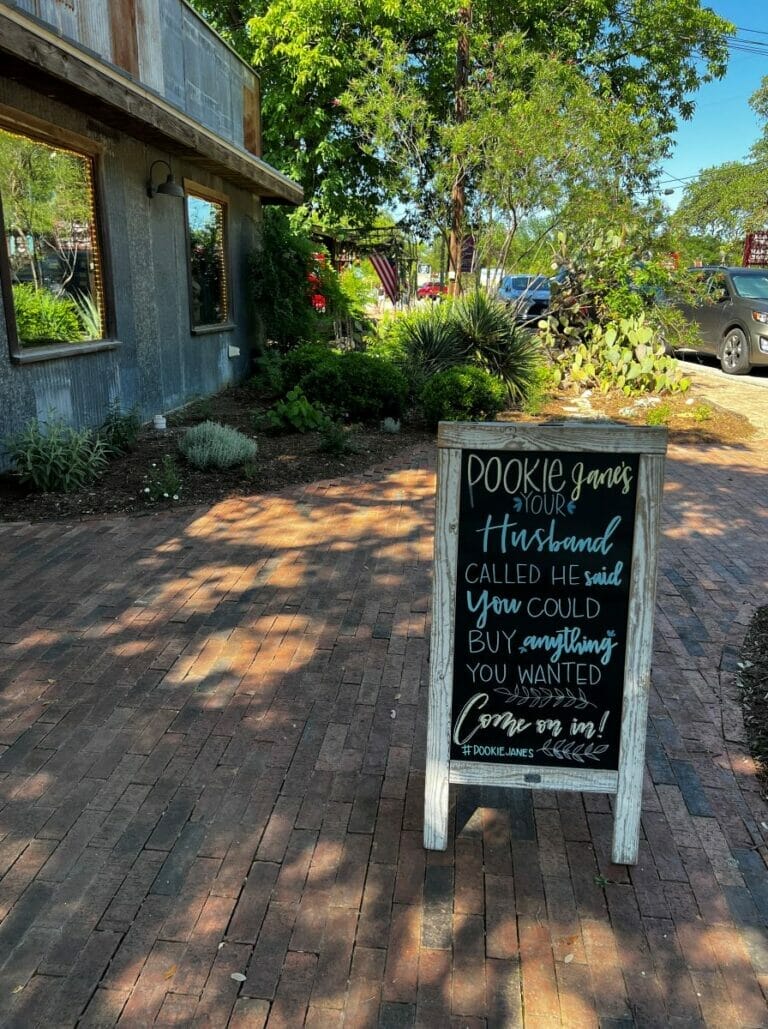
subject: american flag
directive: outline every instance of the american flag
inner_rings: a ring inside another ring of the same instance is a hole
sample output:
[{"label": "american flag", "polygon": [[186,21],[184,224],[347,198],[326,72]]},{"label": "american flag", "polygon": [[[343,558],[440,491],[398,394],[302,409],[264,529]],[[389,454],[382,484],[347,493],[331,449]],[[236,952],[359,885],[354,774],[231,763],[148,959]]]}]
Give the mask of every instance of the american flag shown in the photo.
[{"label": "american flag", "polygon": [[396,266],[393,261],[379,253],[374,252],[369,255],[373,266],[378,275],[386,294],[393,304],[397,302],[399,295],[398,275]]}]

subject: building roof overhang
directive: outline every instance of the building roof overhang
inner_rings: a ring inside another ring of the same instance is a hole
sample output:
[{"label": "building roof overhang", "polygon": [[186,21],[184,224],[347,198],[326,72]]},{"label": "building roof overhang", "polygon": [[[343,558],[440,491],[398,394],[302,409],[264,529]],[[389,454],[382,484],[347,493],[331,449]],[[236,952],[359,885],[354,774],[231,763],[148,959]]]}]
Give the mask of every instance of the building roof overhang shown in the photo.
[{"label": "building roof overhang", "polygon": [[137,82],[120,69],[57,34],[45,25],[17,10],[2,6],[0,12],[0,76],[15,80],[85,113],[103,123],[178,156],[194,159],[195,163],[239,187],[258,195],[264,203],[297,205],[303,203],[303,192],[300,186],[259,158],[219,137],[153,91]]}]

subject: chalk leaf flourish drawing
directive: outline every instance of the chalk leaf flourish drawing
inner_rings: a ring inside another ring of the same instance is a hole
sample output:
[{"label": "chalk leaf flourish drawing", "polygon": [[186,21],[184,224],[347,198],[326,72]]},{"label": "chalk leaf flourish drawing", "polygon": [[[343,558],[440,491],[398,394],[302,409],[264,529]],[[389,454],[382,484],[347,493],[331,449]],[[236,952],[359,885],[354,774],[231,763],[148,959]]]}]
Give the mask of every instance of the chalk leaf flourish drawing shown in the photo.
[{"label": "chalk leaf flourish drawing", "polygon": [[506,703],[525,705],[532,707],[556,706],[571,707],[581,710],[587,707],[596,707],[597,705],[588,699],[583,690],[579,689],[576,693],[570,689],[546,688],[520,686],[512,690],[499,688],[495,691],[505,696]]},{"label": "chalk leaf flourish drawing", "polygon": [[538,750],[547,757],[560,760],[572,760],[582,764],[587,760],[597,761],[600,755],[609,749],[608,744],[579,743],[575,741],[555,740],[550,738]]}]

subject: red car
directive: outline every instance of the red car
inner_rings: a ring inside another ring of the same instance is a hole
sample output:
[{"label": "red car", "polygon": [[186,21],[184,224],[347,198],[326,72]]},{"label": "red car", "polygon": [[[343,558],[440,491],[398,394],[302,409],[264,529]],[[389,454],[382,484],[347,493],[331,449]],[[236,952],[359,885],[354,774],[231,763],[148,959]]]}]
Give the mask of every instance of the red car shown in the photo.
[{"label": "red car", "polygon": [[447,284],[442,284],[435,282],[431,282],[418,287],[416,293],[417,299],[428,299],[435,300],[448,293],[448,288]]}]

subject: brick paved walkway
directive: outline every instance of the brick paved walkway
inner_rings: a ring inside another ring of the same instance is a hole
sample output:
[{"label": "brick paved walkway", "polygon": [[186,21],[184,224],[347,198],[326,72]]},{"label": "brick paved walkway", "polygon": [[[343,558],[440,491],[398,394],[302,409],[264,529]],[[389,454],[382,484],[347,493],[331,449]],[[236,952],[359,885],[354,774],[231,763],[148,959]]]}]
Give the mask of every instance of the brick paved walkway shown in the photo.
[{"label": "brick paved walkway", "polygon": [[768,532],[763,443],[739,449],[671,449],[668,471],[640,864],[630,869],[610,865],[611,803],[602,795],[461,789],[456,795],[449,852],[425,854],[421,842],[433,481],[431,453],[413,453],[411,464],[278,496],[226,502],[208,511],[65,525],[0,526],[0,676],[4,685],[0,729],[0,1017],[4,1026],[394,1026],[482,1027],[767,1026],[768,818],[744,744],[736,680],[739,645],[755,606],[766,602],[765,543]]}]

